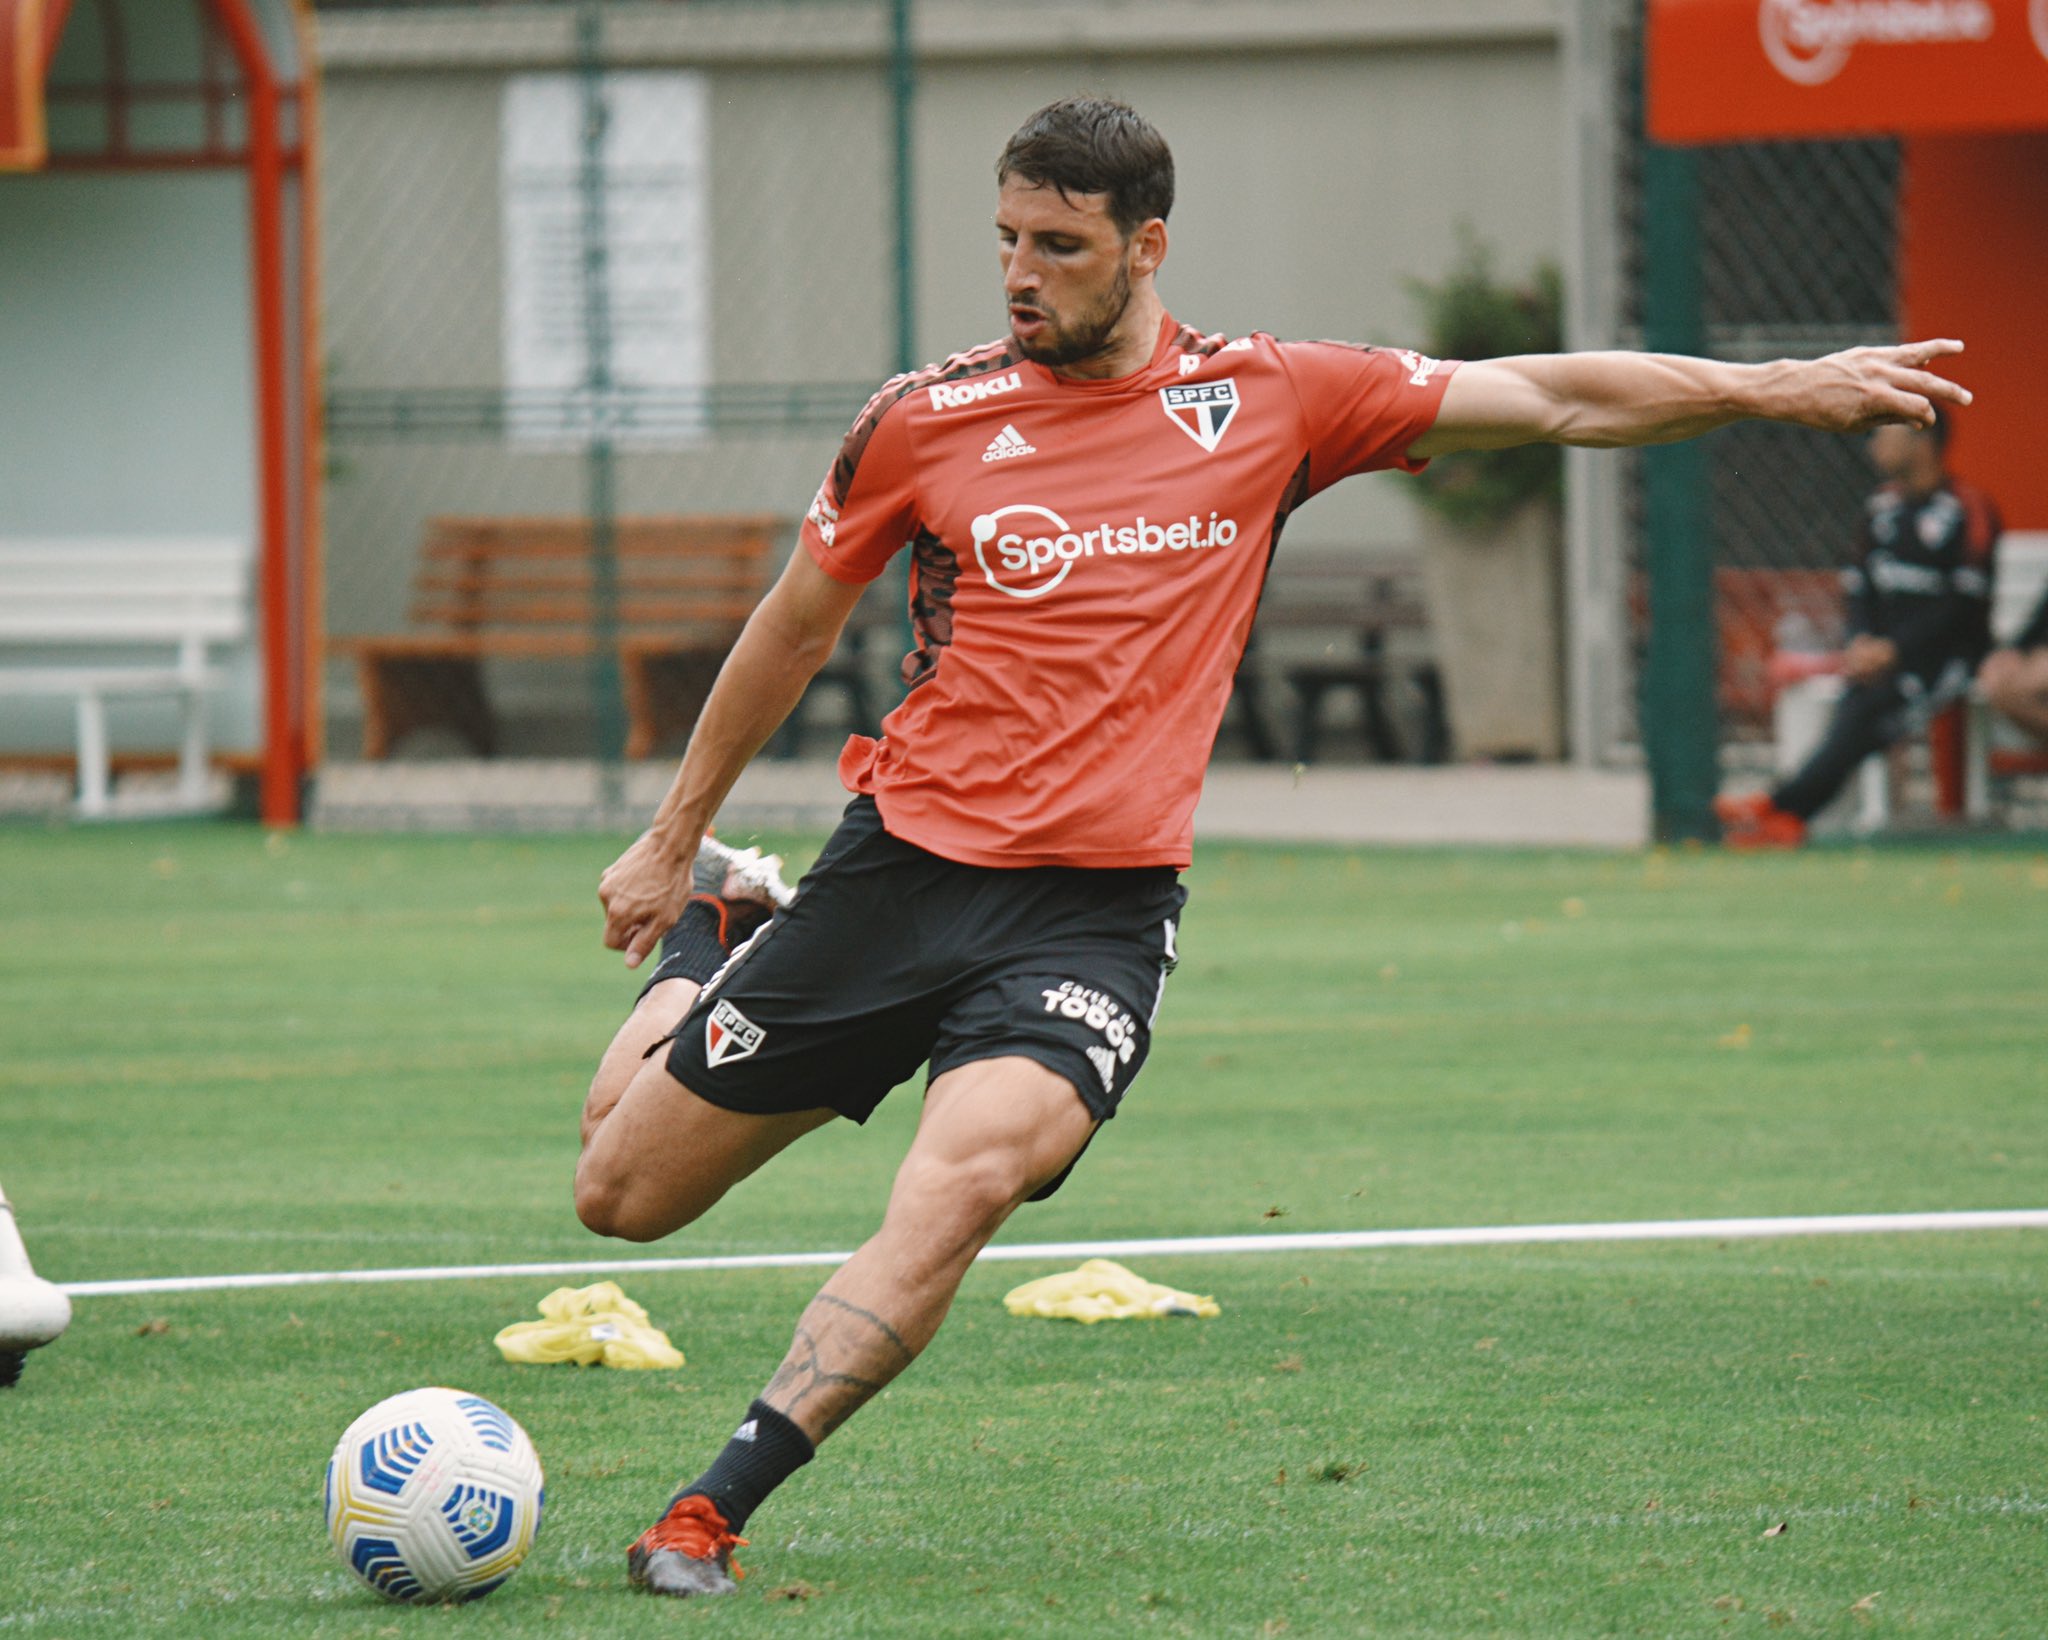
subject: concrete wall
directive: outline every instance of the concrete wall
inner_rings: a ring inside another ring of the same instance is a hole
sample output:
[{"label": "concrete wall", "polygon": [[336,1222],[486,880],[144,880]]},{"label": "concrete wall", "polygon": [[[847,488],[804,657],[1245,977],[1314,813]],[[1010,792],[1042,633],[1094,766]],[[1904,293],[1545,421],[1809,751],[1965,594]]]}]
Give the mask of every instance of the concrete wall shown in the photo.
[{"label": "concrete wall", "polygon": [[[921,0],[915,133],[917,354],[928,359],[999,335],[1004,328],[992,224],[994,159],[1005,138],[1035,106],[1078,89],[1124,96],[1157,122],[1175,147],[1181,190],[1162,290],[1177,317],[1206,329],[1406,343],[1417,321],[1403,278],[1443,272],[1467,223],[1515,270],[1565,256],[1558,9],[1546,0],[1463,0],[1454,7],[1389,0],[1101,0],[1016,7],[993,0]],[[765,2],[743,6],[613,8],[605,45],[613,66],[701,68],[711,79],[714,369],[720,383],[816,380],[871,387],[894,366],[886,7]],[[332,13],[319,21],[326,117],[324,290],[331,386],[343,394],[392,387],[492,388],[499,384],[498,102],[506,74],[575,64],[574,19],[551,7],[469,13]],[[573,455],[520,451],[491,436],[341,440],[329,502],[329,628],[338,633],[401,629],[421,520],[437,510],[576,511],[585,504],[583,467]],[[803,510],[837,443],[837,420],[621,459],[622,508]],[[1342,486],[1303,509],[1289,540],[1406,549],[1417,533],[1403,478],[1383,475]],[[337,667],[329,697],[347,715],[352,682]]]},{"label": "concrete wall", "polygon": [[[244,184],[228,173],[139,176],[42,175],[0,178],[0,468],[0,536],[231,535],[255,545],[256,484]],[[9,700],[0,714],[0,751],[70,751],[74,738],[70,702]],[[259,738],[253,653],[246,648],[232,658],[231,685],[215,703],[215,745],[250,750]],[[115,707],[111,728],[116,748],[176,745],[175,714],[167,703],[135,702]]]}]

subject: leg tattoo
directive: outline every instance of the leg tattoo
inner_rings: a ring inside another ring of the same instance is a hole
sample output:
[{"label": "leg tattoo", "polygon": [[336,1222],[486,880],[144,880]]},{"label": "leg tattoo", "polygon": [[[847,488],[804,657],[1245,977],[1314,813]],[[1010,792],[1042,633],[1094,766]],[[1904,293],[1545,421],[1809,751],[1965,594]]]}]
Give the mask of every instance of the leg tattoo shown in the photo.
[{"label": "leg tattoo", "polygon": [[791,1349],[762,1395],[763,1401],[795,1420],[801,1409],[817,1440],[833,1432],[914,1360],[917,1352],[880,1315],[821,1291],[800,1319]]}]

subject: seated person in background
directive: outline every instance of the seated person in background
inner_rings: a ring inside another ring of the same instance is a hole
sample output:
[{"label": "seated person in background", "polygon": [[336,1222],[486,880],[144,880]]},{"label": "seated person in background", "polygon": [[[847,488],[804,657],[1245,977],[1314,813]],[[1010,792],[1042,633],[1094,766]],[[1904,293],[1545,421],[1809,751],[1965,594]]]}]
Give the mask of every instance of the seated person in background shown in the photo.
[{"label": "seated person in background", "polygon": [[1939,408],[1933,428],[1886,424],[1871,435],[1869,452],[1882,483],[1868,499],[1858,562],[1844,573],[1851,637],[1840,658],[1845,687],[1821,743],[1799,769],[1767,791],[1721,798],[1714,804],[1728,847],[1794,848],[1804,841],[1807,822],[1835,798],[1865,758],[1884,749],[1965,691],[1990,645],[1989,620],[1995,547],[2002,526],[1991,498],[1946,473],[1949,418]]},{"label": "seated person in background", "polygon": [[2044,588],[2040,601],[2010,645],[1997,648],[1986,657],[1979,672],[1979,683],[1990,705],[2035,738],[2048,743],[2048,588]]}]

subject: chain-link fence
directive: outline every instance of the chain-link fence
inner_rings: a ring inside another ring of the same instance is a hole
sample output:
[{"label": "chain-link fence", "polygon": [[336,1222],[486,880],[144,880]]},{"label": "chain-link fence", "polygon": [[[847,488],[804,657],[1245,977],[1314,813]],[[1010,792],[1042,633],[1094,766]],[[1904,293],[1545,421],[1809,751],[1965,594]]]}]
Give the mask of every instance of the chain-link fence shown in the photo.
[{"label": "chain-link fence", "polygon": [[[888,37],[888,0],[817,0],[761,18],[743,6],[693,6],[710,37],[683,67],[649,50],[630,13],[595,3],[464,9],[437,31],[391,9],[322,8],[327,66],[324,247],[329,461],[326,514],[327,756],[395,767],[488,757],[537,786],[495,797],[544,821],[570,809],[619,807],[618,764],[678,750],[721,654],[794,543],[798,515],[872,385],[901,364],[897,321],[908,259],[885,211],[846,211],[846,199],[887,200],[897,191],[899,89],[887,49],[833,64],[849,43]],[[884,697],[885,648],[858,622],[803,719],[864,727]],[[750,38],[772,24],[785,54],[808,29],[817,53],[795,74],[764,61]],[[613,770],[598,786],[550,759]]]},{"label": "chain-link fence", "polygon": [[[562,788],[599,770],[675,752],[741,609],[794,545],[796,516],[868,391],[914,357],[907,120],[913,85],[905,0],[704,0],[656,5],[565,0],[426,6],[322,0],[325,349],[330,456],[326,503],[326,755],[330,767],[523,769]],[[1898,158],[1894,144],[1741,144],[1696,152],[1698,346],[1730,360],[1814,353],[1895,334]],[[1751,425],[1706,440],[1703,512],[1713,537],[1718,727],[1730,759],[1768,756],[1771,646],[1802,621],[1824,642],[1840,627],[1836,571],[1849,554],[1868,471],[1854,441]],[[1644,341],[1648,282],[1639,0],[1613,0],[1615,83],[1594,89],[1612,113],[1616,178],[1586,230],[1614,248],[1617,338]],[[882,590],[795,731],[816,751],[893,705],[901,607]],[[1627,644],[1597,685],[1624,700],[1576,750],[1602,761],[1644,738],[1633,714],[1650,602],[1640,458],[1603,457],[1626,471],[1619,537]],[[1428,202],[1390,195],[1405,231],[1397,270],[1366,269],[1367,289],[1431,265],[1419,244],[1468,220],[1498,232],[1544,167],[1493,198],[1486,179],[1518,176],[1504,135],[1489,166],[1433,177]],[[1491,124],[1555,127],[1564,110],[1528,92],[1544,42],[1405,58],[1389,43],[1353,42],[1345,73],[1442,74],[1446,90],[1512,71],[1527,109],[1495,96]],[[1308,64],[1234,62],[1214,52],[1118,69],[1114,84],[1223,100],[1274,75],[1313,90]],[[954,61],[929,118],[982,144],[986,72]],[[1321,526],[1332,539],[1395,541],[1412,533],[1399,512],[1376,502]],[[1265,257],[1247,286],[1319,312],[1282,276],[1315,242]],[[1191,176],[1229,174],[1243,144],[1218,148],[1190,127]],[[1010,65],[991,119],[1013,119],[1035,71]],[[970,340],[951,292],[926,309],[933,333]],[[1303,116],[1301,142],[1326,144],[1329,116]],[[1397,335],[1409,322],[1398,313],[1346,326]],[[1046,89],[1072,89],[1078,63],[1061,59]],[[1374,141],[1407,126],[1375,111]],[[992,4],[974,26],[1000,30],[1006,9]],[[1337,334],[1313,316],[1295,334]]]},{"label": "chain-link fence", "polygon": [[[1900,147],[1890,140],[1727,144],[1692,151],[1697,331],[1705,353],[1735,362],[1814,356],[1845,347],[1897,340]],[[1715,707],[1724,764],[1766,766],[1772,754],[1771,653],[1785,644],[1833,645],[1843,633],[1840,571],[1852,558],[1872,471],[1858,441],[1767,424],[1746,422],[1703,440],[1705,521],[1714,561]],[[1642,341],[1652,273],[1642,114],[1642,0],[1624,0],[1629,16],[1616,107],[1626,131],[1616,195],[1624,335]],[[1649,531],[1639,458],[1632,458],[1627,540],[1633,593],[1630,599],[1638,669],[1647,639]]]},{"label": "chain-link fence", "polygon": [[[544,821],[625,780],[636,813],[677,749],[745,600],[793,546],[796,523],[853,415],[885,375],[993,334],[999,313],[986,229],[991,162],[1020,115],[1053,95],[1091,88],[1158,112],[1185,166],[1173,297],[1200,328],[1407,341],[1416,324],[1405,280],[1439,274],[1475,222],[1511,267],[1558,258],[1553,169],[1540,147],[1558,121],[1552,25],[1432,24],[1447,46],[1400,20],[1334,9],[1304,27],[1249,1],[1070,9],[1057,39],[999,0],[919,5],[913,62],[907,0],[563,0],[421,7],[327,3],[323,6],[326,344],[328,416],[324,819],[421,774]],[[1420,610],[1414,506],[1396,476],[1337,487],[1289,526],[1289,563],[1341,566],[1346,609],[1323,630],[1281,597],[1253,663],[1269,707],[1226,717],[1226,754],[1441,757],[1443,708]],[[887,583],[865,599],[848,650],[776,749],[821,752],[895,703],[904,616]],[[1488,85],[1493,160],[1432,173],[1404,158],[1469,140],[1458,91]],[[909,120],[914,91],[927,266],[913,276]],[[1354,174],[1327,166],[1331,145],[1371,142],[1389,159]],[[531,805],[507,790],[518,779],[547,785]]]}]

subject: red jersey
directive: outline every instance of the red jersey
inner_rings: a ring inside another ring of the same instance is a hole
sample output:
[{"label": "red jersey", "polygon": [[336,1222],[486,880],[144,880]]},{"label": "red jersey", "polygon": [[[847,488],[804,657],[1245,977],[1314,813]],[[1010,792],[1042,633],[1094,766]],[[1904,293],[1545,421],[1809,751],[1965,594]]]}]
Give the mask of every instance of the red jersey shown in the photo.
[{"label": "red jersey", "polygon": [[850,584],[872,580],[899,549],[911,551],[911,613],[917,647],[904,663],[910,691],[875,738],[853,736],[838,765],[847,789],[873,794],[888,832],[948,859],[987,866],[1186,867],[1200,787],[1280,530],[1294,506],[1342,477],[1378,468],[1420,469],[1405,451],[1435,420],[1453,364],[1388,349],[1202,335],[1167,320],[1148,366],[1114,381],[1064,379],[998,341],[890,381],[859,416],[804,523],[802,542],[825,573]]}]

